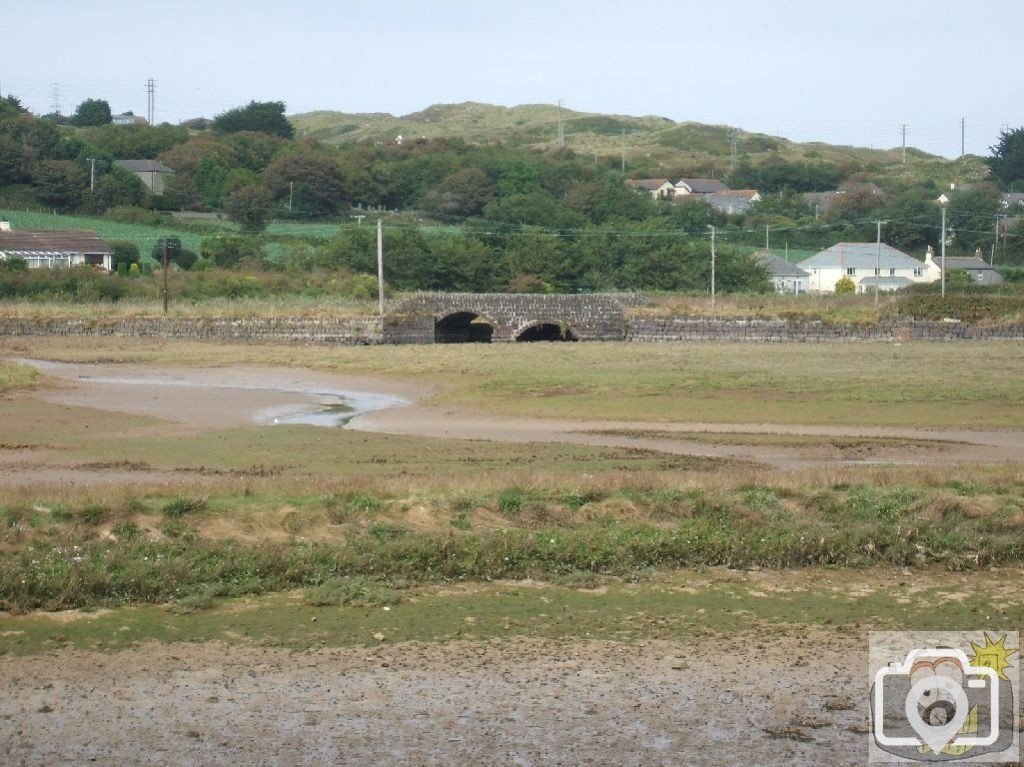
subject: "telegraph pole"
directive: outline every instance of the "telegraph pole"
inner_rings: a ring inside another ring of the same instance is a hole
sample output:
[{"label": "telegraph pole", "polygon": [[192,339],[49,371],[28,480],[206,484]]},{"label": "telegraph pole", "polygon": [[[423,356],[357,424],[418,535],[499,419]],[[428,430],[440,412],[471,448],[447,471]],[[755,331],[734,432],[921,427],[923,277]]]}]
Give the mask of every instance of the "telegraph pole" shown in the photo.
[{"label": "telegraph pole", "polygon": [[168,311],[168,243],[166,235],[163,239],[162,256],[162,264],[163,268],[162,283],[163,313],[167,315]]},{"label": "telegraph pole", "polygon": [[290,214],[292,211],[292,207],[294,186],[294,182],[290,180],[289,185],[289,189],[288,210]]},{"label": "telegraph pole", "polygon": [[621,172],[624,174],[626,170],[626,131],[623,127],[622,131],[621,146]]},{"label": "telegraph pole", "polygon": [[901,124],[902,144],[902,163],[906,165],[906,141],[907,131],[909,126],[906,124]]},{"label": "telegraph pole", "polygon": [[965,117],[961,117],[961,158],[965,155]]},{"label": "telegraph pole", "polygon": [[766,242],[765,249],[770,252],[770,225],[766,225],[765,230],[766,228],[766,237],[765,244]]},{"label": "telegraph pole", "polygon": [[94,193],[95,183],[95,166],[96,158],[85,158],[91,163],[90,176],[90,191]]},{"label": "telegraph pole", "polygon": [[565,146],[564,125],[563,127],[562,114],[563,100],[559,100],[557,103],[558,111],[558,145],[561,149]]},{"label": "telegraph pole", "polygon": [[384,314],[384,287],[383,264],[382,220],[378,218],[377,225],[377,262],[378,282],[379,304],[379,313],[382,318]]},{"label": "telegraph pole", "polygon": [[941,295],[944,300],[946,289],[946,263],[945,259],[946,247],[946,207],[949,200],[944,193],[938,198],[942,211],[941,236],[941,241],[940,245],[941,251],[940,261],[941,279]]},{"label": "telegraph pole", "polygon": [[147,100],[147,120],[150,125],[154,125],[155,115],[155,82],[153,78],[148,78],[146,82]]},{"label": "telegraph pole", "polygon": [[881,275],[880,258],[881,234],[881,226],[889,222],[885,221],[877,220],[876,255],[875,280],[874,304],[877,309],[879,298],[879,292]]},{"label": "telegraph pole", "polygon": [[[1000,233],[1000,220],[1008,217],[1004,214],[997,214],[995,217],[995,238],[992,250],[992,255],[990,261],[990,266],[994,266],[994,260],[998,245]],[[1005,234],[1004,236],[1004,244],[1005,242]]]},{"label": "telegraph pole", "polygon": [[715,238],[716,228],[712,225],[708,225],[711,232],[711,280],[710,284],[711,306],[712,314],[715,310],[716,284],[716,261]]}]

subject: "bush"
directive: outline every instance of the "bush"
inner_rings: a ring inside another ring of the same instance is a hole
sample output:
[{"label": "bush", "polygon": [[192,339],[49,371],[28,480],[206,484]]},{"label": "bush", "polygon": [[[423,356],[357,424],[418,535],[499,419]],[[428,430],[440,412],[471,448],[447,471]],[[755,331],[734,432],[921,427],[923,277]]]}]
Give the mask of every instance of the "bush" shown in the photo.
[{"label": "bush", "polygon": [[118,240],[109,242],[112,252],[112,264],[115,271],[122,273],[120,266],[125,264],[125,274],[131,264],[137,264],[140,259],[140,252],[136,243],[129,241]]},{"label": "bush", "polygon": [[850,276],[844,276],[837,281],[835,285],[835,295],[854,295],[856,292],[856,284]]}]

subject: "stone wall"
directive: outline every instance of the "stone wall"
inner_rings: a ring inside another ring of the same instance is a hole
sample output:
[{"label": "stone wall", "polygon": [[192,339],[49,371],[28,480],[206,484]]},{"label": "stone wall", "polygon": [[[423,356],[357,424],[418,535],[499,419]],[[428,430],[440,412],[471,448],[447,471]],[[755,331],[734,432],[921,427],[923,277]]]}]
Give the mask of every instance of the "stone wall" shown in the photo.
[{"label": "stone wall", "polygon": [[833,324],[821,322],[793,320],[750,320],[670,317],[629,317],[625,341],[634,342],[752,342],[757,343],[844,342],[922,340],[1024,340],[1024,322],[993,327],[955,322],[915,321],[910,320],[875,324]]},{"label": "stone wall", "polygon": [[20,318],[0,317],[0,336],[34,336],[38,335],[116,337],[156,337],[193,340],[340,345],[380,344],[383,338],[382,321],[379,317],[329,318],[252,318],[238,319],[216,318],[117,318],[95,319],[61,318]]},{"label": "stone wall", "polygon": [[[0,317],[0,336],[156,337],[204,341],[338,345],[401,344],[434,344],[434,314],[406,312],[379,317],[330,318],[109,318],[105,319]],[[820,342],[997,340],[1024,341],[1024,322],[995,327],[947,322],[904,321],[871,325],[833,324],[806,321],[655,317],[636,317],[618,320],[611,311],[606,317],[588,320],[588,333],[580,335],[581,340],[624,340],[628,342],[717,342],[796,343]],[[514,341],[506,326],[500,339],[495,333],[495,340]]]}]

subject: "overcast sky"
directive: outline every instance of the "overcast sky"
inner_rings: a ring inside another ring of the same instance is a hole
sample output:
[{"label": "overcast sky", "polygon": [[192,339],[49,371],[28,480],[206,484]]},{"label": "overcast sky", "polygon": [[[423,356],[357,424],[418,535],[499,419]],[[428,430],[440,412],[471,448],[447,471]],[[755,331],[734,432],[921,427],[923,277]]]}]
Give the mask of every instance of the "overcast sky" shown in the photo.
[{"label": "overcast sky", "polygon": [[564,102],[566,109],[613,114],[649,115],[733,126],[797,140],[889,148],[901,145],[900,125],[908,124],[908,145],[951,157],[960,155],[961,118],[965,119],[967,152],[985,155],[1002,128],[1024,125],[1024,87],[1019,49],[1024,22],[1024,2],[964,0],[813,0],[662,0],[658,2],[591,0],[361,0],[171,0],[11,0],[0,14],[0,90],[17,95],[36,114],[52,112],[57,98],[65,115],[86,98],[106,99],[114,112],[147,113],[146,80],[156,81],[156,120],[171,122],[214,114],[253,101],[285,101],[289,114],[317,110],[409,114],[436,103],[475,101],[504,105]]}]

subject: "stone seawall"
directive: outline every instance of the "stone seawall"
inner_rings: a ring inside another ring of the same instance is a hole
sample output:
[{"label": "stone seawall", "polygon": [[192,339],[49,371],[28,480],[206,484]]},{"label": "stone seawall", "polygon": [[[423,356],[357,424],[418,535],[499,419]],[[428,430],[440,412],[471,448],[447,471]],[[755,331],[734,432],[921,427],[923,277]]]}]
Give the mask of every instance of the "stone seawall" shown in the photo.
[{"label": "stone seawall", "polygon": [[782,343],[892,341],[928,340],[933,341],[970,340],[1024,340],[1024,323],[995,326],[972,325],[958,322],[924,321],[906,321],[871,324],[834,324],[812,321],[788,320],[752,320],[664,317],[634,317],[627,320],[626,342],[729,342]]},{"label": "stone seawall", "polygon": [[113,318],[90,319],[68,318],[18,318],[0,317],[0,336],[82,336],[105,337],[153,337],[209,341],[226,341],[337,345],[358,345],[379,344],[383,341],[382,320],[378,317],[326,318],[249,318],[239,319],[217,318]]}]

